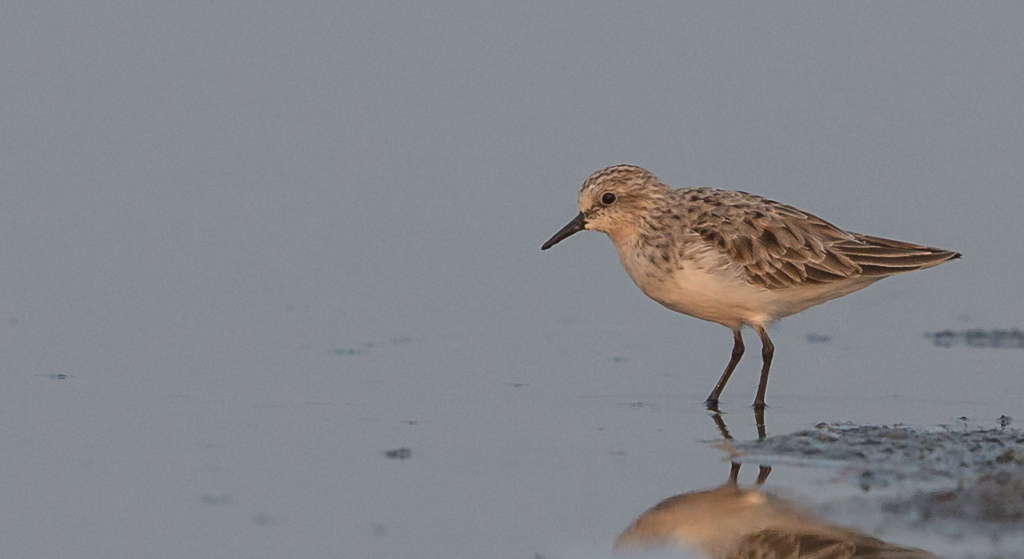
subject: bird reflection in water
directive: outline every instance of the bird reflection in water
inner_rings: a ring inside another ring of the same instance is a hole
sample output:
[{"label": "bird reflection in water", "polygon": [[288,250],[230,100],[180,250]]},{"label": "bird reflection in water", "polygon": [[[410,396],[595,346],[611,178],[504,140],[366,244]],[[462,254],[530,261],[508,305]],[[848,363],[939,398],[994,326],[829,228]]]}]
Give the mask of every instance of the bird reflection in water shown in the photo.
[{"label": "bird reflection in water", "polygon": [[[677,495],[664,500],[639,516],[618,538],[614,546],[615,553],[623,555],[672,549],[691,552],[706,558],[821,559],[869,558],[876,559],[921,559],[938,557],[926,551],[892,544],[854,530],[821,521],[792,502],[761,490],[772,468],[761,465],[753,487],[743,488],[738,483],[740,464],[732,461],[728,482],[718,488]],[[720,415],[716,413],[713,417],[726,439],[730,438]],[[763,421],[758,417],[759,435],[763,438]]]}]

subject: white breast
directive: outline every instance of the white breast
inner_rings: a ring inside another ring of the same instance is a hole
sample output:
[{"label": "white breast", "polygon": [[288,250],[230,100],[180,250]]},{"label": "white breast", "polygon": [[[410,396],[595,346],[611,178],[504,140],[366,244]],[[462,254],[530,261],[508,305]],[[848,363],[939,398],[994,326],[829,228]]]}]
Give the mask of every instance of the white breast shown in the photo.
[{"label": "white breast", "polygon": [[734,329],[746,324],[766,324],[773,319],[763,311],[773,295],[767,289],[755,286],[744,279],[742,268],[731,263],[721,254],[710,249],[693,251],[690,258],[666,262],[656,257],[653,262],[646,254],[631,249],[619,250],[620,262],[636,285],[647,295],[659,303],[675,311],[708,321],[719,323]]}]

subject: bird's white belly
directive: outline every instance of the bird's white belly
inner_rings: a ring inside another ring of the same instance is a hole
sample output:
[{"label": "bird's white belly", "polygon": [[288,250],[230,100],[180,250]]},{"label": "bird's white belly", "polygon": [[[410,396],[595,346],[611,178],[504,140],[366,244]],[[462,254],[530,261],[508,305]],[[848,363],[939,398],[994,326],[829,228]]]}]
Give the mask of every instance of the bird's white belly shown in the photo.
[{"label": "bird's white belly", "polygon": [[829,284],[800,286],[792,288],[770,290],[747,281],[744,269],[723,259],[716,253],[693,254],[695,258],[671,264],[651,259],[640,253],[620,250],[620,261],[636,285],[648,296],[669,309],[701,319],[721,324],[736,330],[744,325],[764,325],[865,287],[880,278],[876,277],[856,277]]},{"label": "bird's white belly", "polygon": [[771,298],[770,291],[753,285],[730,274],[715,274],[707,271],[683,268],[661,277],[651,276],[631,276],[639,288],[647,295],[659,303],[675,311],[701,319],[722,324],[735,330],[745,324],[767,324],[774,319],[765,312]]}]

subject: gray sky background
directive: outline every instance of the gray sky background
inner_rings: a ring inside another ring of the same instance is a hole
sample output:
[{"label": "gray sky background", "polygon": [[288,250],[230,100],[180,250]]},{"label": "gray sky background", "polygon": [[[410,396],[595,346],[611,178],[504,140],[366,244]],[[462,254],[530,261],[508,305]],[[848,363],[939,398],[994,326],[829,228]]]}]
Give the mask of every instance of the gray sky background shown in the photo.
[{"label": "gray sky background", "polygon": [[[484,325],[536,323],[552,310],[573,314],[626,278],[597,234],[542,255],[538,244],[574,215],[575,191],[590,171],[622,161],[645,165],[674,187],[704,185],[753,191],[805,208],[850,229],[953,248],[966,254],[964,264],[943,272],[972,287],[950,295],[998,325],[1019,316],[999,302],[982,311],[969,292],[1016,292],[1021,234],[1023,99],[1021,8],[1011,1],[969,7],[953,3],[651,5],[647,8],[586,3],[546,6],[271,3],[213,2],[138,6],[110,4],[28,4],[6,9],[3,25],[2,254],[3,309],[43,326],[154,336],[206,326],[280,320],[278,309],[299,306],[336,336],[446,329],[474,331]],[[614,315],[636,307],[634,297]]]},{"label": "gray sky background", "polygon": [[[516,369],[518,355],[543,368],[536,344],[569,329],[651,353],[658,367],[692,352],[718,370],[730,344],[725,330],[664,311],[633,288],[604,236],[584,233],[543,254],[538,246],[576,214],[576,189],[591,172],[613,163],[639,163],[674,187],[701,185],[750,191],[798,206],[854,231],[959,250],[964,260],[911,278],[895,279],[790,320],[800,332],[835,328],[856,334],[861,345],[894,339],[881,353],[890,356],[929,329],[1020,326],[1024,240],[1024,4],[1017,2],[532,3],[218,2],[22,2],[0,9],[0,342],[6,357],[2,375],[12,383],[58,373],[122,384],[126,402],[140,389],[132,379],[163,379],[169,394],[208,390],[230,401],[288,382],[272,375],[290,369],[286,351],[309,348],[319,352],[405,337],[447,348],[442,356],[462,381]],[[0,392],[0,416],[16,440],[32,398],[10,386]],[[589,351],[569,337],[556,349],[568,358]],[[61,459],[55,444],[32,460]],[[31,471],[31,461],[4,466],[17,474]],[[273,380],[240,387],[249,374]]]}]

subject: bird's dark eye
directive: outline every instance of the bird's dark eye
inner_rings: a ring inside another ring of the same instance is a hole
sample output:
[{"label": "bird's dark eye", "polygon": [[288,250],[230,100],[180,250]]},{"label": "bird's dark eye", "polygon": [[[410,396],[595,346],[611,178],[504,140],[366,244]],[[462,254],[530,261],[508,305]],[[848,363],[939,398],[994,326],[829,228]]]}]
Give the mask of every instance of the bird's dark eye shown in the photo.
[{"label": "bird's dark eye", "polygon": [[616,200],[616,194],[609,192],[605,192],[601,198],[601,202],[605,205],[609,205],[613,204]]}]

